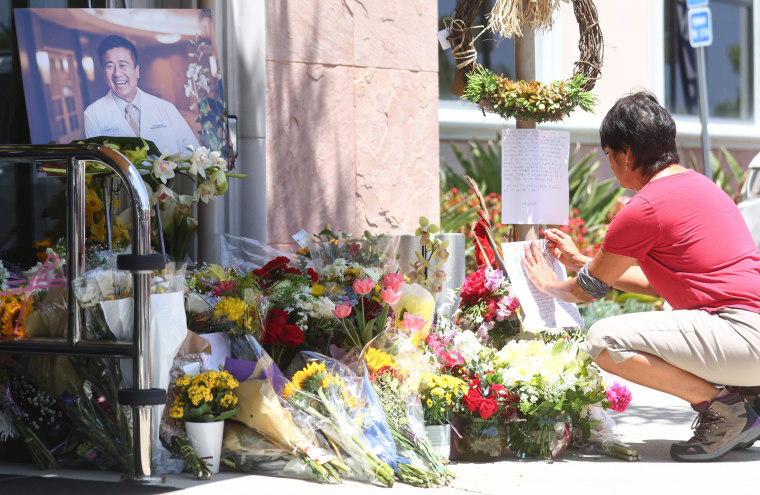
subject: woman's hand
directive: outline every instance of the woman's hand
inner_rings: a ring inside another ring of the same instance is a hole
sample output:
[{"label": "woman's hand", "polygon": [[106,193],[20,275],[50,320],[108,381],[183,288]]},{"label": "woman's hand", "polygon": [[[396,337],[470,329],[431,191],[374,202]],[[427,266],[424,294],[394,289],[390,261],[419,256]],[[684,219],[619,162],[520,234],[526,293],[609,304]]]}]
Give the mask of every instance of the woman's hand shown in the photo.
[{"label": "woman's hand", "polygon": [[558,280],[556,275],[551,267],[544,257],[540,243],[536,242],[531,242],[529,246],[525,248],[525,254],[521,261],[522,266],[524,267],[532,283],[542,292],[549,293],[546,289],[549,284]]},{"label": "woman's hand", "polygon": [[547,243],[547,249],[558,261],[571,270],[576,272],[586,264],[591,258],[581,254],[579,250],[574,243],[570,236],[558,229],[547,229],[544,233]]}]

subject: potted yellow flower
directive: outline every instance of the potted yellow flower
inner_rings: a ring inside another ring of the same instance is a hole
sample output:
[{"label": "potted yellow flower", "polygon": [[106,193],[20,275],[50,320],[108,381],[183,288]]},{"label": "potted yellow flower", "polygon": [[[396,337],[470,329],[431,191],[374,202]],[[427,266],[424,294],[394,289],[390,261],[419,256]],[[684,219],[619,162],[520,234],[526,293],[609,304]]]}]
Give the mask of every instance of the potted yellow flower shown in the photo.
[{"label": "potted yellow flower", "polygon": [[449,375],[442,375],[429,373],[423,375],[420,382],[420,398],[422,405],[426,430],[431,443],[435,447],[438,454],[449,459],[450,433],[450,419],[453,412],[458,408],[467,389],[466,383],[460,378]]},{"label": "potted yellow flower", "polygon": [[184,375],[176,381],[179,391],[170,412],[171,417],[184,420],[187,434],[200,458],[205,459],[211,472],[216,474],[219,470],[219,462],[220,458],[224,425],[224,420],[235,415],[239,411],[238,398],[234,391],[239,385],[238,381],[227,371],[220,371],[210,370],[198,375]]}]

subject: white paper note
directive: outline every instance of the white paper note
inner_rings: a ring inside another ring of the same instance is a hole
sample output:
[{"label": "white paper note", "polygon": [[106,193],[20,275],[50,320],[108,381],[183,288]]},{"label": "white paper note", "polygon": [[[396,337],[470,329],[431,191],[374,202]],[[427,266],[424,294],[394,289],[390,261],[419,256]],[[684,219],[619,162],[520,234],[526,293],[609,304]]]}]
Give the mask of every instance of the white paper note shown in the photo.
[{"label": "white paper note", "polygon": [[[526,248],[532,241],[521,241],[523,242],[501,243],[505,266],[514,291],[519,300],[524,315],[523,328],[527,330],[542,330],[550,328],[575,327],[584,327],[584,322],[575,304],[558,300],[538,290],[529,279],[521,263]],[[565,268],[551,254],[545,253],[544,257],[553,269],[559,280],[566,280]],[[546,240],[534,241],[541,243],[543,250]]]},{"label": "white paper note", "polygon": [[501,222],[505,224],[543,224],[564,225],[568,224],[569,208],[568,163],[569,156],[570,133],[566,131],[551,131],[531,129],[506,129],[502,130],[502,217]]}]

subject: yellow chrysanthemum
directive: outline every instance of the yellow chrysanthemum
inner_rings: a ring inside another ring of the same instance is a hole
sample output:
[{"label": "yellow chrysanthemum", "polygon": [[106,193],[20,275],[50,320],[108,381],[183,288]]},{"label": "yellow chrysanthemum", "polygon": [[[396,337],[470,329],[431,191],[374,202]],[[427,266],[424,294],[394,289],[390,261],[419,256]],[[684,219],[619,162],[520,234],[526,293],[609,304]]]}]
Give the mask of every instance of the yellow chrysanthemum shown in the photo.
[{"label": "yellow chrysanthemum", "polygon": [[323,295],[325,291],[325,287],[321,285],[316,283],[312,286],[311,292],[313,296],[318,297]]},{"label": "yellow chrysanthemum", "polygon": [[347,279],[353,279],[358,278],[361,274],[361,269],[357,268],[347,268],[344,272],[344,277]]},{"label": "yellow chrysanthemum", "polygon": [[245,302],[237,298],[228,297],[219,301],[214,308],[213,315],[214,318],[226,317],[233,321],[237,322],[238,320],[242,319],[245,314],[247,307]]},{"label": "yellow chrysanthemum", "polygon": [[382,368],[387,366],[388,367],[395,368],[399,365],[390,354],[375,348],[368,348],[365,354],[365,360],[369,369],[369,371],[373,373]]}]

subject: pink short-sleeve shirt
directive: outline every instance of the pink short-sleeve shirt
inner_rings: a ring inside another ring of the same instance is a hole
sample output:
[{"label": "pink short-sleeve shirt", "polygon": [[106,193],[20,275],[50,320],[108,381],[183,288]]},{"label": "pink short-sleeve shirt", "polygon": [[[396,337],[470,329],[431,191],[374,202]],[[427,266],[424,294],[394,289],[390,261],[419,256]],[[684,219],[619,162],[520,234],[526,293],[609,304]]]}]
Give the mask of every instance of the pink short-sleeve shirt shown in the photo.
[{"label": "pink short-sleeve shirt", "polygon": [[611,222],[601,247],[608,252],[635,258],[655,290],[675,309],[702,309],[712,313],[724,308],[736,308],[760,312],[760,255],[746,224],[734,202],[710,180],[692,169],[684,173],[663,177],[649,182],[627,203]]}]

